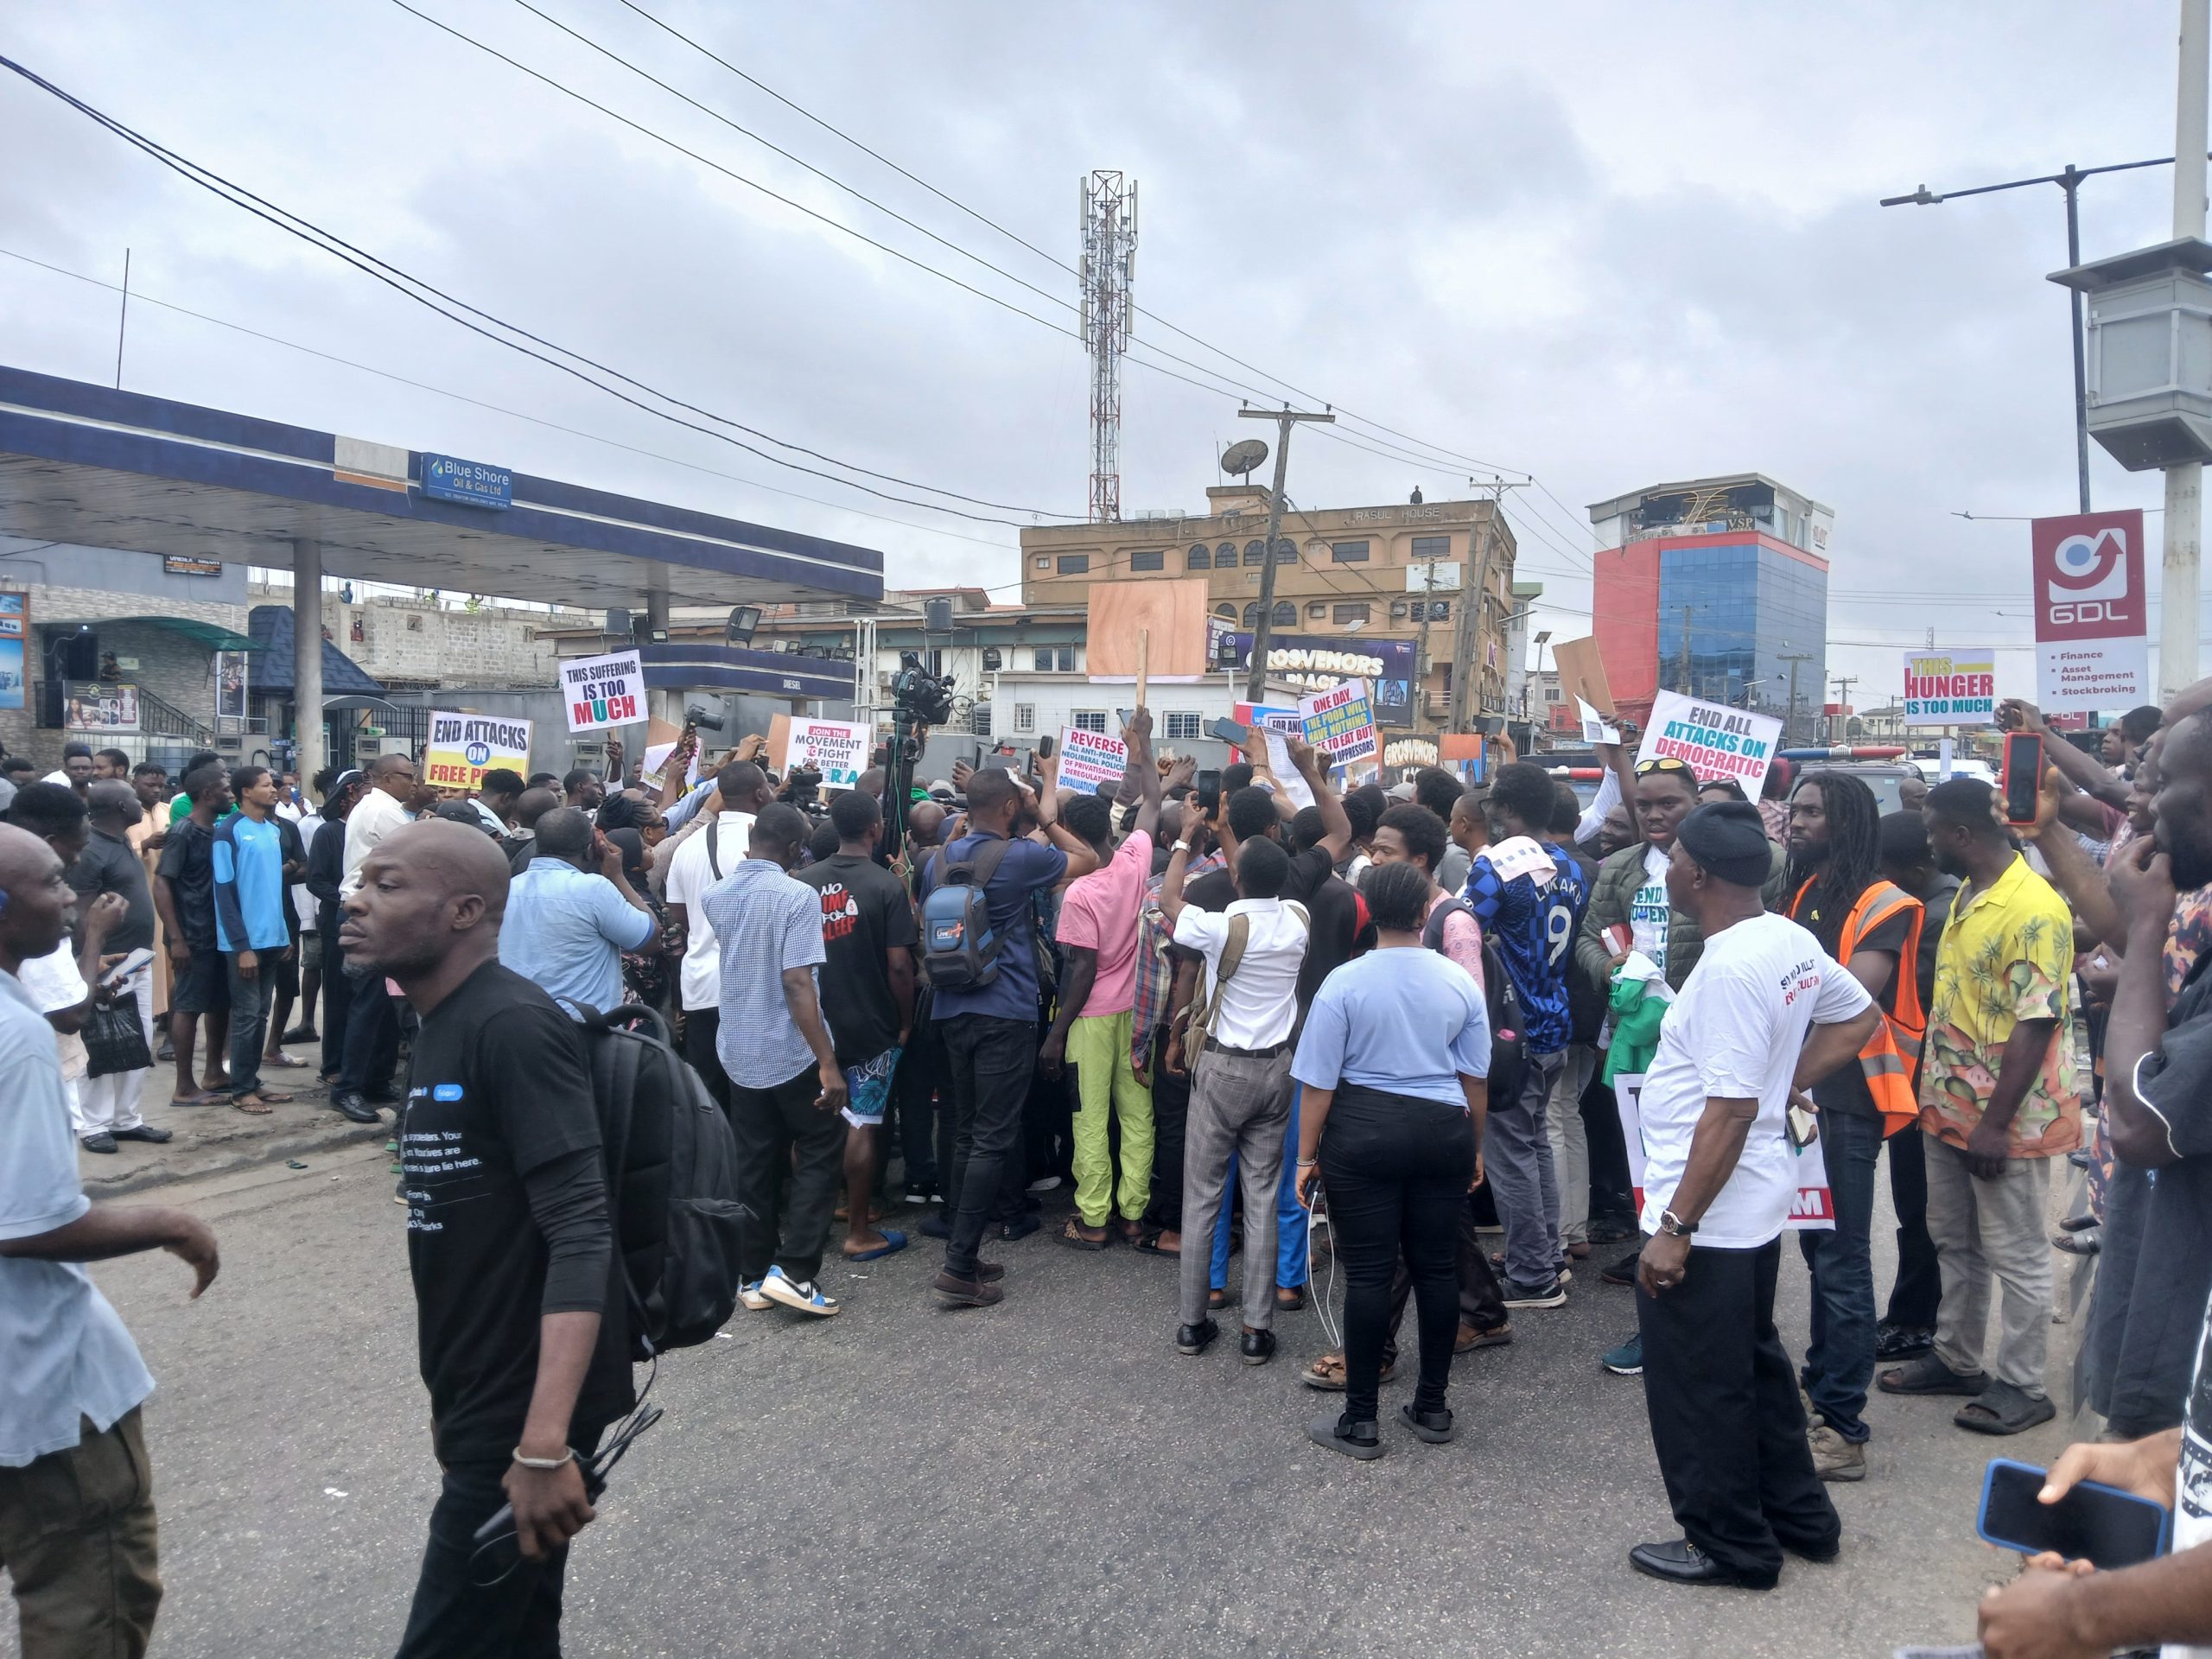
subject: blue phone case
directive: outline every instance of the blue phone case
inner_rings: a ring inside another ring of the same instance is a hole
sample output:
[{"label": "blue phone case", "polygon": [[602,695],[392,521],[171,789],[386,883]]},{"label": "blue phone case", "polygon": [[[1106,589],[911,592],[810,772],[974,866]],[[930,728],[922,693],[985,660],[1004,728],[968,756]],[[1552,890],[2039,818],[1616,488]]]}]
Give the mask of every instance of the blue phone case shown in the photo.
[{"label": "blue phone case", "polygon": [[[1980,1497],[1977,1506],[1976,1532],[1980,1539],[1996,1547],[2027,1554],[2037,1553],[2040,1547],[1993,1535],[1988,1529],[1987,1516],[1992,1489],[1997,1470],[2004,1469],[2023,1470],[2041,1480],[2048,1472],[2045,1469],[2018,1460],[2000,1458],[1991,1459],[1986,1470]],[[2075,1490],[2094,1491],[2154,1512],[2160,1519],[2156,1554],[2162,1556],[2171,1552],[2172,1512],[2133,1493],[2094,1481],[2078,1482]]]}]

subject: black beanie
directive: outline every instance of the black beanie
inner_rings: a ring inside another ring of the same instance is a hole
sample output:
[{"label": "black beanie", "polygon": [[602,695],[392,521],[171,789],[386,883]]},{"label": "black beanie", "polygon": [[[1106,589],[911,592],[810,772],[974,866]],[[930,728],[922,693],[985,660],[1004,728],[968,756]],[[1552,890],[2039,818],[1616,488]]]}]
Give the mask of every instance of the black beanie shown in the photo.
[{"label": "black beanie", "polygon": [[1681,822],[1675,836],[1693,860],[1708,873],[1728,884],[1757,889],[1767,880],[1771,870],[1771,847],[1757,807],[1745,801],[1726,800],[1694,809]]}]

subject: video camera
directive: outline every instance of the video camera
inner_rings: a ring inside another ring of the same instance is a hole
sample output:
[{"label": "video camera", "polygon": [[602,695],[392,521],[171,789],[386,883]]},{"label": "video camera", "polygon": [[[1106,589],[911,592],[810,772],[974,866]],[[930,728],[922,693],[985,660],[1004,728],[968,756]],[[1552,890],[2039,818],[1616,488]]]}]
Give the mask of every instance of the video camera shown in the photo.
[{"label": "video camera", "polygon": [[801,766],[794,766],[785,773],[782,798],[807,815],[810,821],[819,820],[828,809],[819,794],[822,772]]},{"label": "video camera", "polygon": [[919,654],[912,651],[901,652],[901,667],[892,684],[896,713],[916,724],[932,727],[946,725],[951,721],[954,681],[950,676],[931,675],[924,669]]}]

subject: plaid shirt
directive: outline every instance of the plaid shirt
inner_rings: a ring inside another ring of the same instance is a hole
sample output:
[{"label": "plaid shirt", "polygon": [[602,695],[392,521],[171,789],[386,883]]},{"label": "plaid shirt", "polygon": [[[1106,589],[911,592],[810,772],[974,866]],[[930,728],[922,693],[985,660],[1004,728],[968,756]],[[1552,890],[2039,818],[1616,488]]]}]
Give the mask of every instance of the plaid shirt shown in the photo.
[{"label": "plaid shirt", "polygon": [[[1146,898],[1139,917],[1139,947],[1135,983],[1135,999],[1131,1035],[1133,1068],[1142,1072],[1149,1070],[1153,1035],[1157,1027],[1167,1021],[1174,969],[1166,950],[1172,931],[1160,907],[1159,896],[1164,882],[1164,866],[1161,874],[1147,879]],[[1185,883],[1207,872],[1222,867],[1224,861],[1218,849],[1186,864]]]}]

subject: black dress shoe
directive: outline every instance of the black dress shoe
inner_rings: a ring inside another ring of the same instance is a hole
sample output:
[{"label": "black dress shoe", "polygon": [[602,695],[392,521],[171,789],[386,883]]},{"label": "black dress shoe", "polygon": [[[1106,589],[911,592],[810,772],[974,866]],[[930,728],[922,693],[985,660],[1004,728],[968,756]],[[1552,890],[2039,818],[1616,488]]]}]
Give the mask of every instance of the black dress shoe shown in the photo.
[{"label": "black dress shoe", "polygon": [[1875,1356],[1878,1362],[1901,1361],[1917,1357],[1932,1351],[1933,1331],[1927,1328],[1884,1324],[1878,1327]]},{"label": "black dress shoe", "polygon": [[1273,1357],[1276,1350],[1275,1337],[1271,1330],[1255,1331],[1247,1329],[1241,1333],[1240,1355],[1245,1363],[1255,1365],[1265,1363]]},{"label": "black dress shoe", "polygon": [[143,1123],[130,1128],[111,1131],[115,1141],[130,1141],[157,1144],[166,1143],[174,1137],[171,1130]]},{"label": "black dress shoe", "polygon": [[363,1097],[369,1104],[385,1106],[397,1106],[402,1103],[404,1096],[395,1086],[388,1084],[378,1089],[365,1091]]},{"label": "black dress shoe", "polygon": [[112,1154],[118,1151],[116,1138],[105,1130],[79,1138],[83,1149],[91,1153]]},{"label": "black dress shoe", "polygon": [[350,1091],[334,1095],[330,1101],[331,1108],[353,1122],[362,1124],[374,1124],[381,1122],[378,1113],[367,1102],[362,1095]]},{"label": "black dress shoe", "polygon": [[1188,1324],[1179,1326],[1175,1337],[1175,1346],[1178,1353],[1191,1357],[1201,1355],[1219,1335],[1217,1323],[1210,1318],[1195,1324]]},{"label": "black dress shoe", "polygon": [[1633,1286],[1636,1282],[1637,1268],[1640,1259],[1640,1245],[1638,1249],[1602,1270],[1600,1275],[1602,1282],[1619,1286]]},{"label": "black dress shoe", "polygon": [[1630,1553],[1630,1561],[1636,1571],[1665,1581],[1691,1585],[1729,1586],[1758,1590],[1771,1590],[1777,1580],[1770,1576],[1763,1580],[1746,1578],[1714,1560],[1686,1538],[1662,1543],[1646,1543],[1634,1547]]}]

